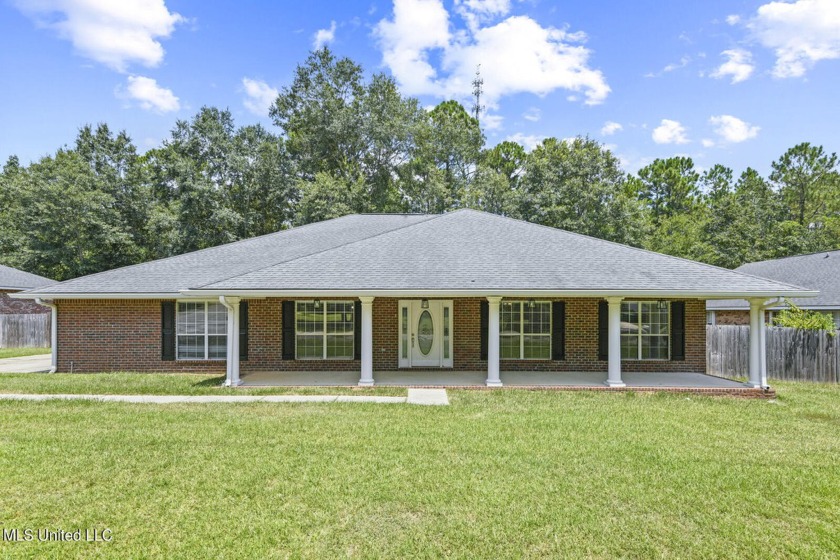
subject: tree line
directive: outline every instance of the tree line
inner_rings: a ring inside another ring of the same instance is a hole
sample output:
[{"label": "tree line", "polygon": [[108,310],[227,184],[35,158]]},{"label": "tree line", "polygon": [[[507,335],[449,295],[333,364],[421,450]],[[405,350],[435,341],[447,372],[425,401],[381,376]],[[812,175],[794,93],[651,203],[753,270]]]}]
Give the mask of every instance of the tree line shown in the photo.
[{"label": "tree line", "polygon": [[796,144],[774,162],[767,178],[749,167],[736,179],[733,170],[718,164],[700,173],[688,157],[659,158],[634,174],[624,173],[615,154],[587,136],[564,141],[548,137],[531,151],[510,140],[488,148],[479,122],[456,101],[446,101],[429,110],[400,93],[393,79],[381,73],[367,79],[361,66],[324,48],[314,52],[297,68],[292,83],[281,90],[269,113],[280,134],[258,125],[236,126],[230,111],[206,106],[188,121],[178,121],[160,146],[141,154],[125,132],[114,132],[105,124],[82,126],[73,144],[24,167],[13,155],[0,172],[0,259],[1,263],[60,280],[177,254],[356,212],[440,213],[459,208],[474,208],[726,267],[734,267],[746,262],[840,247],[840,179],[837,156],[809,143]]}]

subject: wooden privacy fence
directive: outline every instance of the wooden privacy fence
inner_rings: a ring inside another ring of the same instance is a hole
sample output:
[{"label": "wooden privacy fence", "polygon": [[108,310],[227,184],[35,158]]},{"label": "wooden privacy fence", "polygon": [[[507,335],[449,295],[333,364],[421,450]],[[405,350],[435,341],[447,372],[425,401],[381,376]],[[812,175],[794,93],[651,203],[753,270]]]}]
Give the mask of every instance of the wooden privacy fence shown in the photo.
[{"label": "wooden privacy fence", "polygon": [[37,314],[0,314],[0,348],[39,347],[49,347],[51,340],[51,315],[47,312]]},{"label": "wooden privacy fence", "polygon": [[[840,334],[831,337],[826,331],[813,331],[781,327],[766,327],[766,359],[768,379],[840,383]],[[749,326],[711,326],[707,327],[707,370],[709,374],[725,377],[747,377],[749,369]]]}]

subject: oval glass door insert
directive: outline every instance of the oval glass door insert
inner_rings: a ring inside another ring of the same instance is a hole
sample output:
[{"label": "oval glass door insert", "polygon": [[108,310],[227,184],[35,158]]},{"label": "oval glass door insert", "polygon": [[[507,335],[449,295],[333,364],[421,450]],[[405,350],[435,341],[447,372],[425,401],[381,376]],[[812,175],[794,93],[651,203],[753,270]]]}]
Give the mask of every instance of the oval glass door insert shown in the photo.
[{"label": "oval glass door insert", "polygon": [[424,355],[428,355],[433,345],[434,334],[434,330],[432,317],[429,311],[425,309],[420,316],[418,322],[418,344],[420,352]]}]

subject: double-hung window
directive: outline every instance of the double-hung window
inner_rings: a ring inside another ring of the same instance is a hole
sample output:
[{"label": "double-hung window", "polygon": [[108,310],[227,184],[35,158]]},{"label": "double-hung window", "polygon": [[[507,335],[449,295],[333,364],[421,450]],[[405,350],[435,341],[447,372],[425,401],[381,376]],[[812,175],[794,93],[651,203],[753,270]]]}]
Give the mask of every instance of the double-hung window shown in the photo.
[{"label": "double-hung window", "polygon": [[502,301],[500,311],[500,358],[505,359],[522,359],[547,360],[551,358],[551,302],[543,301]]},{"label": "double-hung window", "polygon": [[296,306],[295,326],[296,330],[296,359],[346,359],[350,360],[354,358],[355,305],[353,301],[335,301],[315,302],[297,301]]},{"label": "double-hung window", "polygon": [[220,302],[177,302],[176,339],[177,359],[182,360],[220,360],[226,358],[227,342],[227,310]]},{"label": "double-hung window", "polygon": [[621,358],[631,360],[668,360],[670,356],[670,308],[667,302],[651,301],[653,302],[621,302]]}]

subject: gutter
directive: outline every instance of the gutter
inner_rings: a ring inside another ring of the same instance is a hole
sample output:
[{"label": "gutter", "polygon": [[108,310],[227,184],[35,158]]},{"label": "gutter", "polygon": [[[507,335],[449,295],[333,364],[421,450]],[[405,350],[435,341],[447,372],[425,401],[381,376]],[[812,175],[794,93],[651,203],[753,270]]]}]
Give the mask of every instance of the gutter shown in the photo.
[{"label": "gutter", "polygon": [[51,368],[49,373],[55,373],[57,370],[57,353],[58,349],[57,328],[57,307],[53,301],[49,300],[44,300],[40,298],[35,298],[35,302],[40,305],[51,308]]}]

